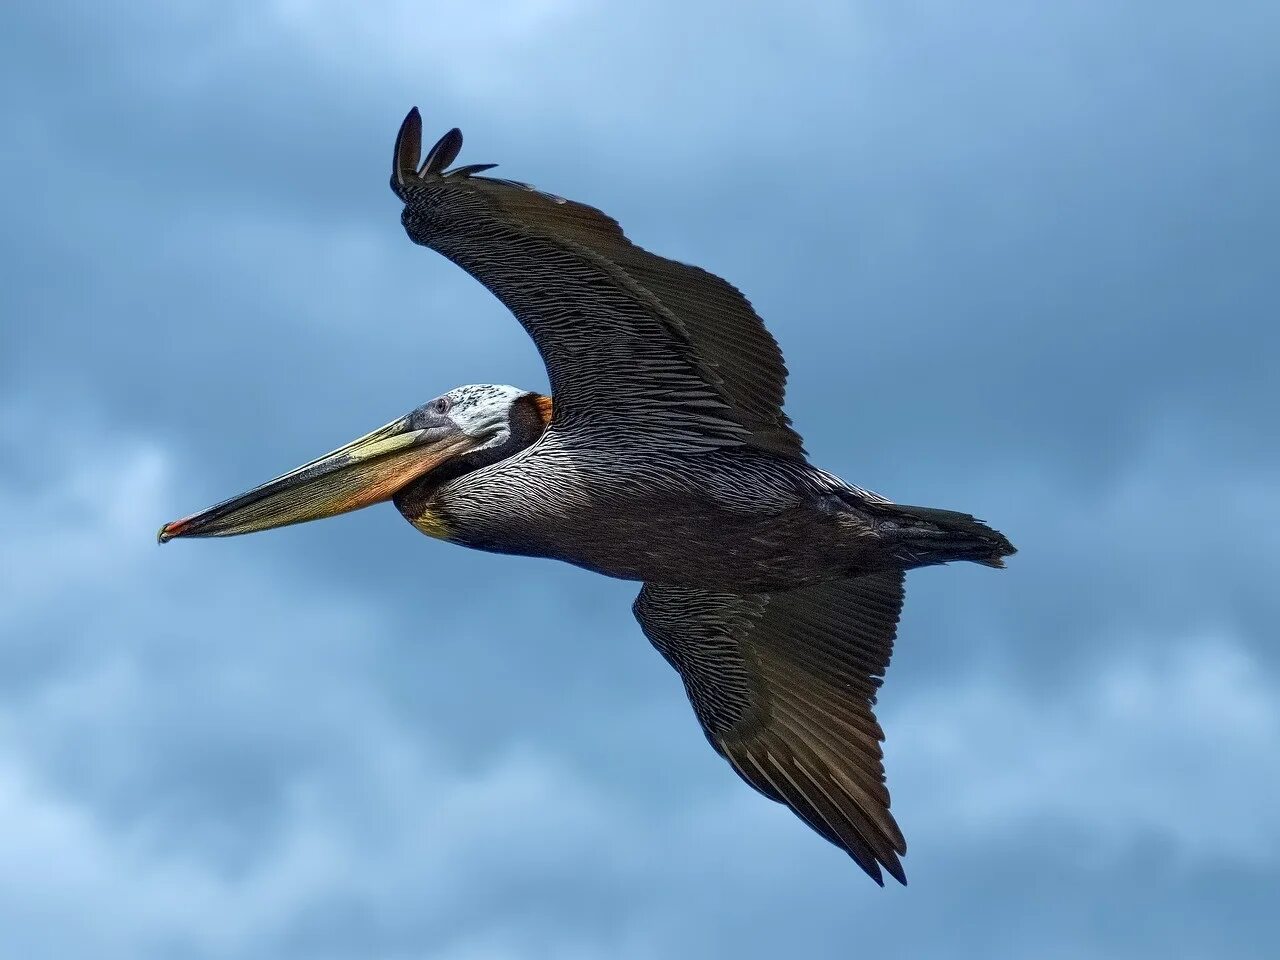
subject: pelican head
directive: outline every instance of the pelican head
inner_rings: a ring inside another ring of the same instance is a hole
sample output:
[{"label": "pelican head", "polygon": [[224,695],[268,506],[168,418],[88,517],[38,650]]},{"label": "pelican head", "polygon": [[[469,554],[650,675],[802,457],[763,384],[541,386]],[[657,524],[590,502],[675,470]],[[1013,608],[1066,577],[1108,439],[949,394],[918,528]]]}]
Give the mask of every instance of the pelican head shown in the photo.
[{"label": "pelican head", "polygon": [[393,499],[399,492],[426,477],[440,482],[505,458],[534,442],[551,420],[551,398],[507,385],[466,385],[450,391],[366,435],[258,487],[198,513],[163,525],[157,537],[161,543],[180,537],[234,536],[332,516]]}]

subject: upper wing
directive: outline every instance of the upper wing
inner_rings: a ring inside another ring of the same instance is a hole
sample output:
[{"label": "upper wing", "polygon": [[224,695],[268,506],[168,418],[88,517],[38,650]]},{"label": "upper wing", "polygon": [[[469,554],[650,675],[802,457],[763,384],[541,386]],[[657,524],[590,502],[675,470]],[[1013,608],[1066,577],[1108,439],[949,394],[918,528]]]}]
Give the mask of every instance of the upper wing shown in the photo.
[{"label": "upper wing", "polygon": [[902,571],[893,571],[768,595],[733,595],[686,588],[645,584],[633,608],[646,636],[680,673],[696,714],[711,744],[752,787],[787,805],[820,834],[843,849],[880,884],[882,867],[905,884],[899,855],[905,854],[905,841],[889,809],[880,744],[884,736],[871,708],[890,657],[904,595]]},{"label": "upper wing", "polygon": [[700,449],[748,444],[785,456],[803,458],[802,444],[782,409],[786,372],[778,346],[741,292],[713,274],[651,254],[629,242],[616,222],[595,208],[542,193],[522,184],[474,175],[492,165],[471,165],[447,170],[462,146],[461,132],[451,129],[419,165],[421,124],[416,107],[406,118],[397,139],[391,185],[406,206],[401,217],[410,238],[443,254],[484,284],[514,313],[536,344],[547,367],[555,403],[553,424],[558,430],[610,429],[611,442],[645,442],[659,436],[666,445]]}]

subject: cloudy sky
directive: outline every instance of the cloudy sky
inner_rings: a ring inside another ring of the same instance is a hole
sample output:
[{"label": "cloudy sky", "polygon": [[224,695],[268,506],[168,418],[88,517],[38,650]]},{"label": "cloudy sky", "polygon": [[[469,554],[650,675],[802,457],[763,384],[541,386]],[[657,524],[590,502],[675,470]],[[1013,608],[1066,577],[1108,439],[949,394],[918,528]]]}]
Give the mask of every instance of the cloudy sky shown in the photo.
[{"label": "cloudy sky", "polygon": [[[1274,3],[777,3],[550,0],[348,3],[7,3],[0,14],[4,217],[0,253],[0,955],[27,958],[250,960],[932,956],[1010,958],[1275,956],[1280,937],[1280,592],[1280,445],[1276,445],[1280,221],[1280,16]],[[817,463],[896,499],[973,511],[1006,531],[1022,550],[1006,572],[952,567],[915,573],[881,710],[894,808],[909,838],[909,887],[878,889],[847,858],[742,784],[702,741],[676,676],[645,642],[627,609],[636,588],[552,563],[475,554],[418,536],[390,506],[256,537],[155,546],[157,525],[279,473],[463,382],[546,383],[532,343],[477,283],[404,237],[386,180],[395,128],[416,103],[430,133],[461,125],[467,162],[501,161],[503,173],[606,208],[645,246],[721,272],[751,296],[788,353],[791,412]]]}]

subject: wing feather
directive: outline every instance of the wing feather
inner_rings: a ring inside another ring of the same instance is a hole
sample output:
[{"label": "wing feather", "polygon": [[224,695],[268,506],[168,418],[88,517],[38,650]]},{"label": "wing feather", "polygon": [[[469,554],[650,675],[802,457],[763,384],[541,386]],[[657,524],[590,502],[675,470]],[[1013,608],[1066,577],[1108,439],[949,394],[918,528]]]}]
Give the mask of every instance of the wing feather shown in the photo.
[{"label": "wing feather", "polygon": [[782,409],[787,371],[777,344],[745,297],[732,285],[707,271],[658,256],[630,243],[617,222],[596,208],[551,195],[513,181],[476,176],[487,164],[448,169],[462,147],[461,133],[451,129],[417,166],[421,122],[415,108],[406,119],[396,143],[392,188],[406,204],[402,219],[410,238],[445,255],[483,283],[513,312],[535,342],[547,366],[557,406],[552,428],[577,431],[624,422],[632,429],[612,436],[644,442],[656,432],[686,448],[750,445],[785,457],[804,458],[802,443]]},{"label": "wing feather", "polygon": [[817,832],[846,851],[871,877],[882,883],[884,870],[905,884],[900,858],[907,846],[889,807],[881,746],[884,734],[871,709],[889,661],[903,598],[903,573],[895,571],[773,594],[744,596],[647,583],[636,602],[634,611],[646,635],[680,673],[697,716],[710,743],[752,787],[793,810]]}]

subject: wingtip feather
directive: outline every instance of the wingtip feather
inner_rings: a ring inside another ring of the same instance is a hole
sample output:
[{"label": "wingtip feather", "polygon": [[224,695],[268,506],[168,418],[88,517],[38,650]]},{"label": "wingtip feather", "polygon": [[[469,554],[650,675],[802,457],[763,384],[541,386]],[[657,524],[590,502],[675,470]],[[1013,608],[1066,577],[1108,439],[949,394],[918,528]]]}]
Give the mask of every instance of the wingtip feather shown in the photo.
[{"label": "wingtip feather", "polygon": [[418,176],[442,175],[449,166],[454,162],[461,150],[463,143],[463,136],[459,128],[454,127],[445,133],[436,143],[427,154],[418,172]]},{"label": "wingtip feather", "polygon": [[415,105],[409,110],[398,131],[393,152],[393,165],[391,181],[393,191],[399,194],[416,168],[421,151],[421,116]]}]

